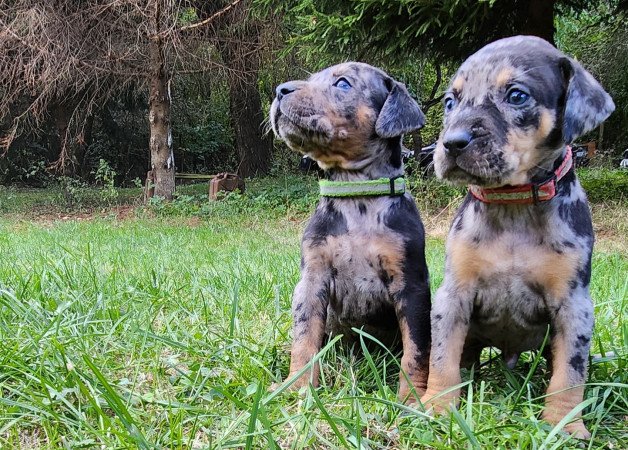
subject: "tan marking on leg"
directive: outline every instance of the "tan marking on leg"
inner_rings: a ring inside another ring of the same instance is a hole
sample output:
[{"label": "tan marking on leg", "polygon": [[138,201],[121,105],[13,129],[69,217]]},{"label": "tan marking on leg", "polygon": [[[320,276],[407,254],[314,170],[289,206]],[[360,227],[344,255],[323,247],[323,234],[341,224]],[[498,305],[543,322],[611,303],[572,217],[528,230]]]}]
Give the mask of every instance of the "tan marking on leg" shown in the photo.
[{"label": "tan marking on leg", "polygon": [[[293,376],[312,360],[312,359],[320,350],[324,338],[325,322],[318,318],[313,318],[308,323],[308,327],[305,333],[301,336],[295,337],[292,345],[289,378]],[[320,367],[318,362],[312,365],[311,371],[306,371],[292,386],[296,388],[307,386],[310,381],[315,388],[319,385],[319,379]]]},{"label": "tan marking on leg", "polygon": [[[401,361],[401,370],[399,376],[399,381],[398,398],[402,401],[414,402],[426,392],[429,367],[429,358],[425,355],[420,354],[414,342],[411,338],[410,331],[406,320],[402,320],[399,324],[402,338],[403,354]],[[424,365],[418,362],[423,356]],[[412,393],[411,384],[416,394]],[[417,395],[416,399],[413,395]]]},{"label": "tan marking on leg", "polygon": [[460,368],[460,362],[467,331],[465,327],[459,326],[452,330],[446,341],[441,344],[445,351],[438,351],[433,343],[430,358],[429,374],[427,388],[425,395],[420,399],[426,409],[433,409],[435,413],[442,413],[446,411],[450,405],[455,404],[460,394],[460,389],[456,389],[452,391],[435,398],[434,397],[443,391],[455,386],[461,382]]},{"label": "tan marking on leg", "polygon": [[476,282],[483,263],[483,259],[482,254],[468,244],[465,240],[459,238],[449,239],[447,246],[447,252],[448,262],[451,266],[453,277],[458,284],[466,286]]},{"label": "tan marking on leg", "polygon": [[[555,426],[561,420],[583,400],[584,388],[578,381],[575,381],[571,375],[572,371],[569,365],[568,360],[570,355],[569,351],[569,347],[562,336],[556,336],[552,342],[552,350],[553,372],[547,391],[547,396],[545,402],[545,408],[543,412],[543,419]],[[590,435],[578,413],[576,420],[565,426],[564,430],[569,433],[581,439],[588,439]]]}]

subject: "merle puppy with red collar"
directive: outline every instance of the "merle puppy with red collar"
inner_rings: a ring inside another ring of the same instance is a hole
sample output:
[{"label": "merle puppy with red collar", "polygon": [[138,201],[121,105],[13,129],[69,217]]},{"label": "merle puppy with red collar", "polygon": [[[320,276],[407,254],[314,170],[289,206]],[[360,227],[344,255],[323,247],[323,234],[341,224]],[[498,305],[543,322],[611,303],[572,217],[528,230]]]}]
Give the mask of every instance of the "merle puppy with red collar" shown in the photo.
[{"label": "merle puppy with red collar", "polygon": [[[459,389],[434,397],[460,382],[460,367],[477,361],[483,347],[499,347],[508,365],[514,367],[521,352],[541,347],[549,325],[550,338],[548,355],[552,368],[543,417],[555,425],[582,401],[594,320],[589,287],[594,236],[587,199],[575,175],[568,144],[606,119],[614,109],[612,99],[582,66],[539,37],[517,36],[489,44],[466,60],[455,75],[446,94],[444,127],[435,152],[435,169],[438,176],[453,183],[469,185],[469,191],[453,222],[447,241],[444,282],[435,296],[432,314],[432,345],[428,389],[422,400],[428,408],[443,409],[458,397]],[[591,436],[578,416],[564,430],[581,438]]]},{"label": "merle puppy with red collar", "polygon": [[[424,230],[414,201],[404,188],[401,136],[424,125],[424,116],[404,86],[380,70],[366,64],[351,62],[334,66],[314,74],[306,80],[288,82],[279,86],[271,108],[271,123],[275,134],[295,150],[312,158],[326,171],[328,180],[322,181],[320,201],[303,235],[301,250],[301,278],[294,291],[292,307],[293,317],[293,339],[289,377],[295,375],[319,352],[326,335],[342,334],[347,341],[356,336],[352,328],[362,329],[390,346],[400,337],[403,348],[398,396],[405,401],[412,393],[412,388],[420,395],[425,391],[429,361],[430,331],[429,317],[430,301],[428,274],[424,253]],[[297,380],[294,386],[318,385],[319,365],[314,364],[312,369]]]}]

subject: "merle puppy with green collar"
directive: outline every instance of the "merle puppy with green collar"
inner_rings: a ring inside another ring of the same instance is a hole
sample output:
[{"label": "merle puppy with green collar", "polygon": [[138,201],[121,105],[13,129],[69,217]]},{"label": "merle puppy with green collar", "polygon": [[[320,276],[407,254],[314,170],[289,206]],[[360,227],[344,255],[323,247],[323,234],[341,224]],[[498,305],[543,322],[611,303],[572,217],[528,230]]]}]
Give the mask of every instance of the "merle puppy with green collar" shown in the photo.
[{"label": "merle puppy with green collar", "polygon": [[[319,351],[326,336],[342,334],[349,341],[356,336],[352,328],[362,329],[388,345],[393,345],[400,338],[403,350],[399,397],[406,401],[414,390],[419,396],[425,391],[428,373],[430,340],[430,296],[428,274],[424,252],[424,230],[414,201],[404,188],[401,138],[403,134],[423,126],[424,116],[404,86],[380,70],[366,64],[350,62],[334,66],[312,75],[308,80],[288,82],[277,87],[271,110],[271,122],[274,132],[294,150],[311,157],[326,171],[327,180],[321,180],[321,199],[304,233],[302,244],[301,277],[293,296],[293,341],[291,354],[290,377],[302,369]],[[311,370],[296,381],[295,386],[318,385],[319,367],[315,363]]]}]

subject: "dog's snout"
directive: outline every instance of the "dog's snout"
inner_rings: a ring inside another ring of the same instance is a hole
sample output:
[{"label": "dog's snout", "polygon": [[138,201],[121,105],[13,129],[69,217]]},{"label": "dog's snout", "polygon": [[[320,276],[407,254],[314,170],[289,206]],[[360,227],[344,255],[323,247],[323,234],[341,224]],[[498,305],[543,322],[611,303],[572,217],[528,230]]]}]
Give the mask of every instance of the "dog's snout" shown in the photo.
[{"label": "dog's snout", "polygon": [[472,140],[472,136],[470,132],[465,130],[460,129],[457,129],[446,132],[443,138],[443,144],[445,148],[447,153],[454,157],[460,155],[471,141]]},{"label": "dog's snout", "polygon": [[280,100],[285,96],[297,90],[297,87],[295,83],[291,82],[287,82],[277,86],[276,91],[276,96],[278,100]]}]

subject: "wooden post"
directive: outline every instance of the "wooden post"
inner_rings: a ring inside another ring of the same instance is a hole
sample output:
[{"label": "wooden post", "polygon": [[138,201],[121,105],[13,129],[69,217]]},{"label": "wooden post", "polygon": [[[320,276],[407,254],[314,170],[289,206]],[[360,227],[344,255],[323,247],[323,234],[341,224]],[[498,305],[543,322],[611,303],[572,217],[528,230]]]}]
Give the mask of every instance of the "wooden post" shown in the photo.
[{"label": "wooden post", "polygon": [[144,203],[148,203],[149,199],[153,197],[155,192],[154,181],[154,174],[152,170],[151,170],[147,172],[144,189]]}]

